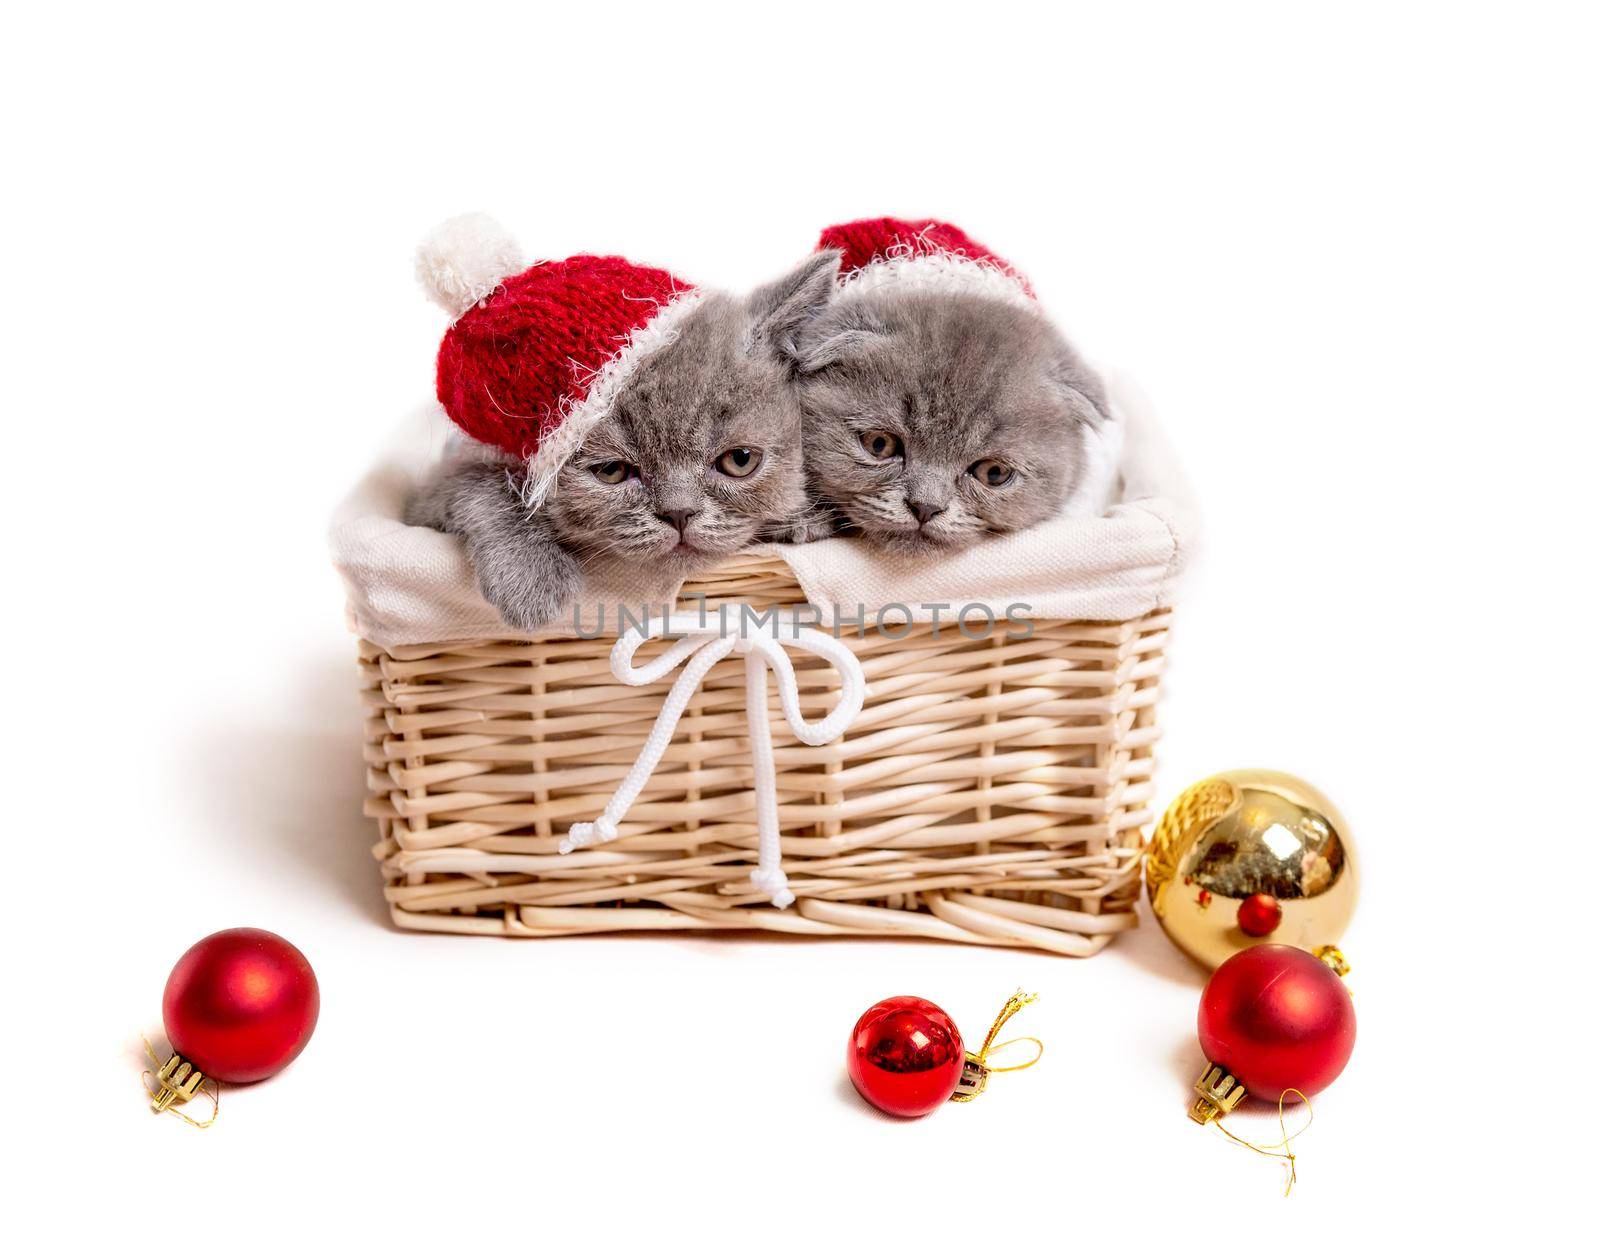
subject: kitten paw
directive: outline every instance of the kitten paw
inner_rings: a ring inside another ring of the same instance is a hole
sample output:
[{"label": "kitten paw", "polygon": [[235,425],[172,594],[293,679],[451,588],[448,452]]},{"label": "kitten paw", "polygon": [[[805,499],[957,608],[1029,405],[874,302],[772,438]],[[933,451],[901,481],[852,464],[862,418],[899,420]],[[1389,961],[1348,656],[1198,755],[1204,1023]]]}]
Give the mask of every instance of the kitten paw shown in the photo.
[{"label": "kitten paw", "polygon": [[542,569],[532,570],[522,563],[520,568],[479,571],[480,590],[510,627],[530,632],[558,622],[569,616],[572,603],[578,592],[581,580],[577,565],[563,556],[542,562]]},{"label": "kitten paw", "polygon": [[811,511],[772,527],[764,538],[771,542],[801,545],[832,537],[836,532],[833,515],[829,512]]},{"label": "kitten paw", "polygon": [[564,604],[548,593],[518,593],[510,595],[497,594],[486,589],[484,595],[496,608],[507,625],[519,630],[531,632],[553,623],[563,614]]}]

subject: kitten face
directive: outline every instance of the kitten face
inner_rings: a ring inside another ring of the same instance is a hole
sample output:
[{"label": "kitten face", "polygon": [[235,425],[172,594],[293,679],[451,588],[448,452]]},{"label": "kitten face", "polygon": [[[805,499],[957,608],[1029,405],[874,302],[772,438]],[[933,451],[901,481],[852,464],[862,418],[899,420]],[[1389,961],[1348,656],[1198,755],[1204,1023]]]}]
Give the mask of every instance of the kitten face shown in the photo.
[{"label": "kitten face", "polygon": [[945,550],[973,543],[989,533],[1026,527],[1055,514],[1082,467],[1082,425],[1103,418],[1106,402],[1100,381],[1042,315],[1014,305],[965,294],[888,292],[839,301],[802,332],[799,355],[808,476],[813,488],[871,540],[903,552]]},{"label": "kitten face", "polygon": [[839,258],[831,252],[809,260],[789,275],[745,298],[713,293],[682,322],[677,339],[645,361],[622,390],[608,418],[595,428],[560,474],[544,508],[560,542],[581,559],[610,554],[637,560],[679,560],[692,564],[738,552],[756,540],[765,525],[792,518],[807,501],[801,447],[801,409],[793,375],[797,331],[831,300]]}]

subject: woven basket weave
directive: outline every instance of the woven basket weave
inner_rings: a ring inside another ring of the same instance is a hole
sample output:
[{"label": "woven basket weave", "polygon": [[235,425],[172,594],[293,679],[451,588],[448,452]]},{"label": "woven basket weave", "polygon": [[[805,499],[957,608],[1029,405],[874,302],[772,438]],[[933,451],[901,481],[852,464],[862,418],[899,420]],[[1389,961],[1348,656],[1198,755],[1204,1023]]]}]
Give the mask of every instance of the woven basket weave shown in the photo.
[{"label": "woven basket weave", "polygon": [[[1169,614],[1156,610],[1135,620],[1103,623],[1034,620],[1032,629],[1002,624],[980,641],[922,624],[842,638],[862,663],[867,683],[866,707],[841,740],[818,748],[800,744],[780,721],[773,724],[784,867],[797,902],[779,911],[751,884],[756,834],[742,664],[733,658],[717,664],[693,699],[664,758],[612,843],[562,856],[556,848],[570,824],[595,818],[633,762],[671,685],[621,686],[610,673],[611,639],[544,638],[392,647],[361,643],[371,814],[381,825],[377,846],[394,920],[408,928],[532,937],[628,930],[769,930],[808,935],[901,935],[1090,955],[1135,921],[1142,825],[1149,819],[1154,716]],[[759,608],[805,602],[791,571],[777,559],[744,557],[690,582],[684,591]],[[838,698],[836,674],[801,652],[793,657],[804,710],[818,715]]]}]

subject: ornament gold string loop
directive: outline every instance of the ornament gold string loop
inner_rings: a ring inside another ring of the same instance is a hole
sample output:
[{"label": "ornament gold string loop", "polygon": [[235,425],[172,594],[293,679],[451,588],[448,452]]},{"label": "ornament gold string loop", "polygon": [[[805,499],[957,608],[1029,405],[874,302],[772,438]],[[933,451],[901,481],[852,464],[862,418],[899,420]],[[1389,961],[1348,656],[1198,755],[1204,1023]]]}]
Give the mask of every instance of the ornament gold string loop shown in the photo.
[{"label": "ornament gold string loop", "polygon": [[1020,988],[1004,1005],[975,1055],[980,1063],[986,1064],[991,1053],[996,1053],[1017,1043],[1030,1042],[1036,1046],[1035,1056],[1028,1062],[1006,1067],[988,1067],[993,1072],[1000,1073],[1025,1069],[1037,1063],[1042,1056],[1044,1044],[1035,1037],[1019,1037],[996,1044],[994,1040],[1006,1023],[1026,1006],[1037,1000],[1038,995],[1025,993]]},{"label": "ornament gold string loop", "polygon": [[[1037,995],[1025,993],[1019,989],[1003,1006],[977,1051],[966,1051],[959,1081],[950,1099],[959,1103],[964,1103],[974,1099],[985,1090],[990,1074],[1024,1070],[1038,1063],[1044,1051],[1043,1043],[1036,1037],[1029,1036],[1013,1038],[997,1044],[996,1037],[1007,1022],[1023,1008],[1037,999]],[[1033,1043],[1036,1052],[1028,1061],[1004,1067],[992,1067],[988,1065],[988,1057],[1020,1043]]]},{"label": "ornament gold string loop", "polygon": [[[1278,1102],[1278,1117],[1281,1136],[1280,1142],[1263,1145],[1250,1142],[1228,1131],[1220,1119],[1213,1122],[1230,1140],[1260,1155],[1282,1160],[1286,1163],[1288,1172],[1283,1196],[1288,1197],[1297,1179],[1296,1156],[1289,1144],[1309,1128],[1314,1116],[1310,1099],[1297,1089],[1289,1088],[1281,1095]],[[1307,1111],[1307,1122],[1292,1134],[1288,1133],[1285,1116],[1285,1102],[1289,1094],[1299,1095]]]},{"label": "ornament gold string loop", "polygon": [[990,1073],[1008,1073],[1027,1069],[1040,1062],[1044,1049],[1043,1042],[1036,1037],[1030,1036],[1023,1036],[1014,1038],[989,1046],[983,1056],[991,1057],[1014,1045],[1029,1043],[1035,1045],[1035,1052],[1031,1059],[1023,1063],[1006,1066],[989,1066]]},{"label": "ornament gold string loop", "polygon": [[[207,1078],[205,1082],[211,1085],[208,1090],[203,1084],[200,1090],[212,1100],[213,1110],[210,1116],[202,1121],[191,1117],[176,1107],[169,1105],[163,1111],[179,1118],[193,1127],[204,1130],[212,1127],[220,1112],[220,1085],[213,1079]],[[141,1086],[153,1101],[161,1092],[159,1083],[153,1087],[149,1081],[155,1077],[151,1070],[141,1071]],[[148,1039],[141,1036],[146,1054],[152,1066],[159,1069],[161,1063]]]}]

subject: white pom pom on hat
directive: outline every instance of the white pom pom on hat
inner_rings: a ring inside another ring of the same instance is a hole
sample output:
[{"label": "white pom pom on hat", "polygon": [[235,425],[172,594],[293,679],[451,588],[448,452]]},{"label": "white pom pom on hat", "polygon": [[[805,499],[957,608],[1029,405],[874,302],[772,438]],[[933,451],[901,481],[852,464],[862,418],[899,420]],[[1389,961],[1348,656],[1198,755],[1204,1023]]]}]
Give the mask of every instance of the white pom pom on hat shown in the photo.
[{"label": "white pom pom on hat", "polygon": [[415,267],[417,277],[431,299],[457,317],[490,295],[504,279],[527,268],[528,263],[515,239],[495,220],[483,213],[468,213],[448,219],[427,234],[417,248]]}]

